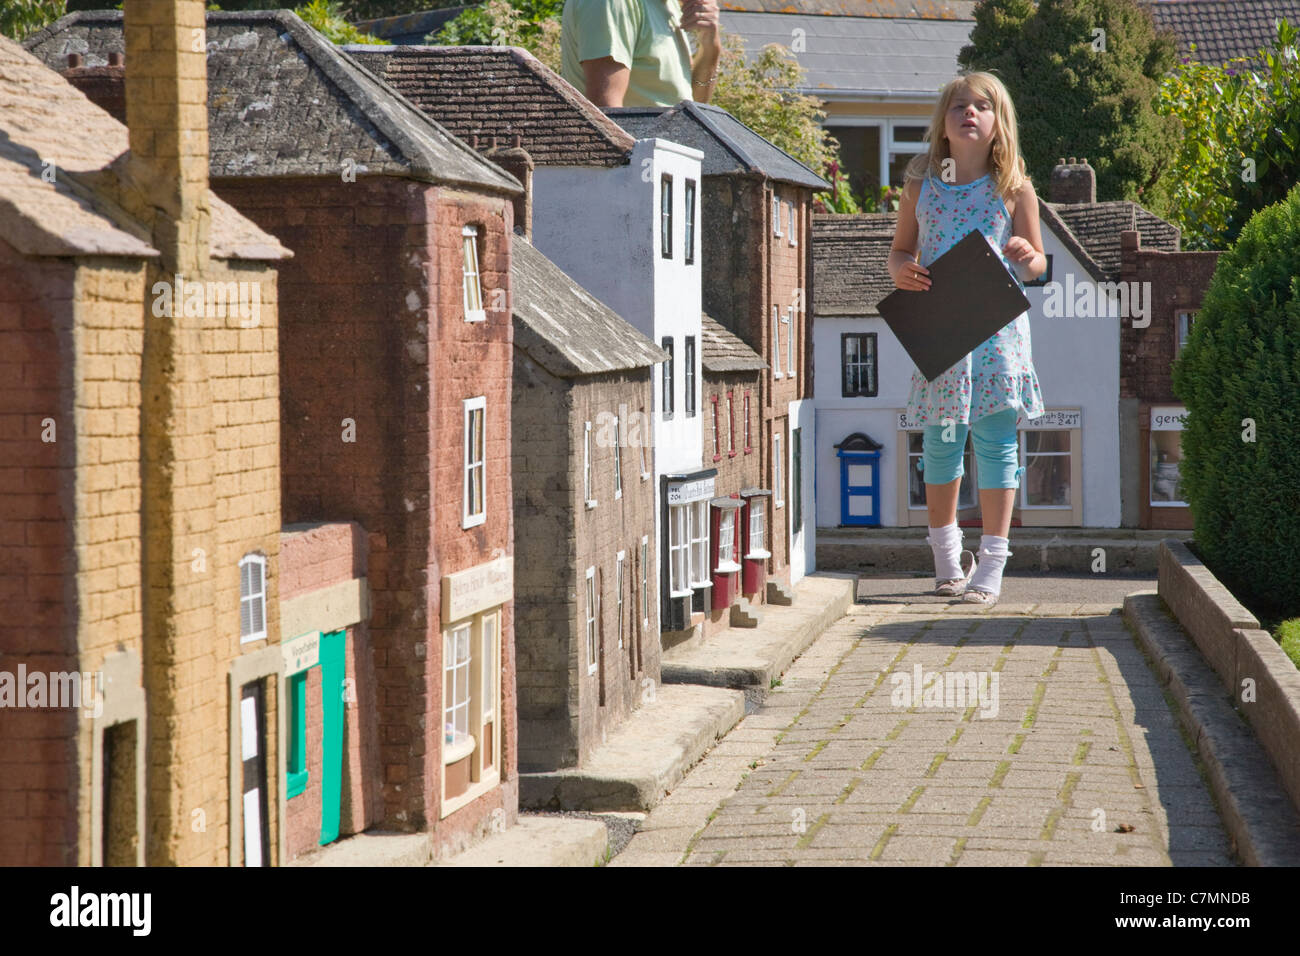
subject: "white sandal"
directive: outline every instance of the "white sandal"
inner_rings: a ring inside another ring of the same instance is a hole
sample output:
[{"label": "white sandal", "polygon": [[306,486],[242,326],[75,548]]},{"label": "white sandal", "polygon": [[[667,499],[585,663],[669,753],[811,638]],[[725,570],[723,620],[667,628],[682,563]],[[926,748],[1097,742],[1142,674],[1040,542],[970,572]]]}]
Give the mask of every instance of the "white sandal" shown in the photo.
[{"label": "white sandal", "polygon": [[945,596],[949,597],[960,596],[966,592],[968,583],[978,566],[975,554],[968,550],[962,550],[959,555],[959,563],[962,563],[962,556],[969,554],[972,558],[970,571],[965,572],[964,577],[960,578],[941,580],[936,579],[936,587],[933,593],[937,596]]}]

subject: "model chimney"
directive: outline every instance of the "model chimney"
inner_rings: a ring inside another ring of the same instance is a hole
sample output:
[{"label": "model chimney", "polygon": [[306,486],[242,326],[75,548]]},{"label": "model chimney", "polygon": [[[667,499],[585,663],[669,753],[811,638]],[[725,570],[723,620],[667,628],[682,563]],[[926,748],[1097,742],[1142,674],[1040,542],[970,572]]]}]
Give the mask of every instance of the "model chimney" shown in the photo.
[{"label": "model chimney", "polygon": [[123,11],[127,69],[125,79],[126,113],[130,144],[129,174],[134,186],[153,209],[153,241],[166,267],[191,276],[206,270],[210,216],[208,182],[207,77],[204,3],[200,0],[124,0]]},{"label": "model chimney", "polygon": [[520,134],[516,133],[511,138],[513,145],[509,147],[496,146],[497,138],[494,134],[491,139],[493,145],[483,152],[486,158],[518,179],[524,188],[524,193],[513,200],[515,226],[522,229],[526,238],[532,242],[532,206],[531,199],[534,162],[528,152],[523,148]]},{"label": "model chimney", "polygon": [[1068,164],[1064,158],[1059,159],[1051,174],[1049,186],[1049,202],[1067,204],[1096,202],[1096,192],[1095,171],[1088,163],[1086,157],[1076,163],[1076,157],[1070,157]]}]

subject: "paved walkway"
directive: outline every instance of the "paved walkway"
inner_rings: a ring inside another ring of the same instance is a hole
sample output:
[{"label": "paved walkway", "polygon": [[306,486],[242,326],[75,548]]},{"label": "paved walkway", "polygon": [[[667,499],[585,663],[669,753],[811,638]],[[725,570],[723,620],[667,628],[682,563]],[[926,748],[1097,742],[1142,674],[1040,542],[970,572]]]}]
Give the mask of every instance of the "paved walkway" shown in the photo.
[{"label": "paved walkway", "polygon": [[[918,595],[914,603],[859,603],[798,659],[760,709],[744,719],[650,815],[627,847],[610,865],[957,865],[1234,865],[1228,839],[1178,723],[1116,604],[1003,604],[988,610]],[[874,593],[918,592],[926,582],[901,580]],[[950,691],[946,701],[913,690],[933,681]],[[1124,592],[1150,586],[1138,579]]]}]

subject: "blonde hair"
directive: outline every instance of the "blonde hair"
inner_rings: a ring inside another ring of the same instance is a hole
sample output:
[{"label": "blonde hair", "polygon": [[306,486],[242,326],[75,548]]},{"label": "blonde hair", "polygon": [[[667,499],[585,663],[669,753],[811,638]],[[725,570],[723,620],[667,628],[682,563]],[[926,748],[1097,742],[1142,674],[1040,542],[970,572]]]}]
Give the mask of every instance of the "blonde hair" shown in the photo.
[{"label": "blonde hair", "polygon": [[991,177],[1000,196],[1006,199],[1016,195],[1028,179],[1025,162],[1019,150],[1016,113],[1011,97],[1000,79],[988,72],[978,71],[959,75],[943,87],[924,140],[929,144],[927,151],[918,154],[907,164],[904,179],[922,179],[928,174],[941,178],[943,161],[951,156],[945,125],[946,116],[955,94],[968,90],[981,97],[988,99],[992,105],[995,119],[989,160]]}]

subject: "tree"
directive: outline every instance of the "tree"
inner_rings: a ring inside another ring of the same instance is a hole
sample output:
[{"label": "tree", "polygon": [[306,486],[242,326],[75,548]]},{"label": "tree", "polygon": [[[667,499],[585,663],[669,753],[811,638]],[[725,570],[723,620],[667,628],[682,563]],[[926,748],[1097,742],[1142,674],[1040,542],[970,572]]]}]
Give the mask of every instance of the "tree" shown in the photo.
[{"label": "tree", "polygon": [[66,12],[66,0],[0,0],[0,33],[20,42],[29,35],[39,30],[63,16]]},{"label": "tree", "polygon": [[1179,125],[1173,117],[1159,115],[1154,108],[1159,81],[1177,60],[1173,35],[1156,32],[1149,11],[1134,0],[1043,0],[1035,6],[1030,0],[979,0],[970,42],[958,55],[961,67],[987,71],[999,76],[1012,96],[1018,117],[1020,146],[1032,181],[1045,185],[1059,156],[1087,156],[1097,173],[1097,199],[1131,199],[1159,211],[1169,205],[1157,186],[1179,142]]},{"label": "tree", "polygon": [[293,10],[301,19],[335,44],[381,44],[385,41],[359,31],[343,18],[339,4],[333,0],[311,0]]},{"label": "tree", "polygon": [[1294,440],[1300,429],[1300,285],[1300,191],[1298,185],[1280,202],[1260,210],[1245,224],[1236,242],[1221,255],[1183,351],[1172,367],[1172,386],[1187,408],[1187,422],[1182,435],[1181,490],[1194,515],[1196,548],[1203,561],[1249,606],[1280,619],[1300,614],[1300,445]]}]

